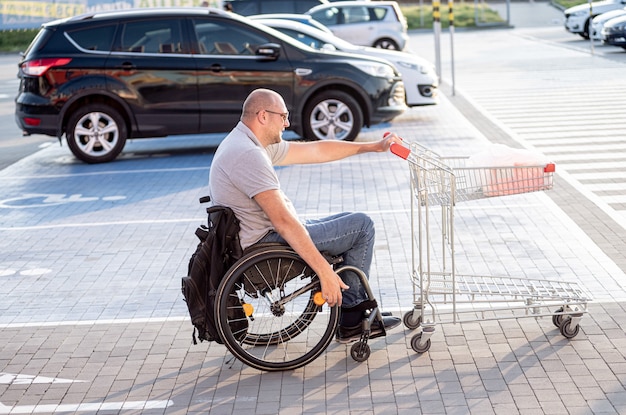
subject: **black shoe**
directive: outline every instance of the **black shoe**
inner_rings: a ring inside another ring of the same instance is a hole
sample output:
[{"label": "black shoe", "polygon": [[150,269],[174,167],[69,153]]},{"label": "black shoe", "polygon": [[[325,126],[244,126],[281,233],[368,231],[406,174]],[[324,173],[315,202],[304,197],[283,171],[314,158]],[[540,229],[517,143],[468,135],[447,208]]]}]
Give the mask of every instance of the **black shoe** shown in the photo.
[{"label": "black shoe", "polygon": [[[363,330],[362,324],[352,327],[347,327],[339,326],[336,337],[336,340],[341,343],[349,343],[360,339]],[[386,331],[398,326],[401,322],[401,319],[397,317],[387,316],[382,316],[383,324]],[[383,336],[383,331],[378,322],[374,321],[371,326],[371,330],[369,339]]]}]

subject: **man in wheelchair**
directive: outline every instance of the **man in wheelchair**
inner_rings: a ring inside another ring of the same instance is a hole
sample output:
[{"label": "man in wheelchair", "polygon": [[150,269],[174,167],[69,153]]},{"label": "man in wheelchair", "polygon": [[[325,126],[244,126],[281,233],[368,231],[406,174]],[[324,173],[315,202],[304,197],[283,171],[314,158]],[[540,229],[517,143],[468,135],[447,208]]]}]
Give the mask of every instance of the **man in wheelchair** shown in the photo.
[{"label": "man in wheelchair", "polygon": [[[372,219],[362,213],[341,213],[325,218],[300,222],[291,202],[282,191],[274,166],[328,162],[367,152],[386,152],[393,142],[400,142],[399,136],[392,134],[377,142],[316,141],[308,142],[290,142],[282,140],[282,133],[289,124],[289,115],[283,98],[273,90],[258,89],[250,93],[243,105],[240,121],[219,146],[211,165],[209,179],[209,193],[214,204],[231,207],[240,222],[240,240],[243,249],[260,242],[286,242],[319,276],[323,297],[330,306],[341,305],[340,325],[336,336],[338,341],[345,343],[360,339],[364,315],[373,307],[364,290],[358,276],[354,272],[345,273],[341,279],[320,252],[343,256],[345,265],[351,265],[362,270],[368,275],[372,259],[375,232]],[[386,330],[398,326],[401,321],[398,317],[383,316],[384,330],[376,325],[372,329],[371,338],[382,335]]]}]

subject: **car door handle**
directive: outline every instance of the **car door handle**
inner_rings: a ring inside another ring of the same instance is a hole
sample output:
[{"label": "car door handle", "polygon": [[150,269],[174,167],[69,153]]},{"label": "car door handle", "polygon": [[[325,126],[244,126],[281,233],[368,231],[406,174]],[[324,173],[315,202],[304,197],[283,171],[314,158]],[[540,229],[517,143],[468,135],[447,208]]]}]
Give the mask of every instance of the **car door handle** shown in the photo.
[{"label": "car door handle", "polygon": [[215,72],[220,72],[226,69],[220,64],[212,64],[209,68],[210,71]]},{"label": "car door handle", "polygon": [[120,68],[123,70],[132,70],[136,69],[136,66],[130,62],[125,62],[118,66],[118,68]]}]

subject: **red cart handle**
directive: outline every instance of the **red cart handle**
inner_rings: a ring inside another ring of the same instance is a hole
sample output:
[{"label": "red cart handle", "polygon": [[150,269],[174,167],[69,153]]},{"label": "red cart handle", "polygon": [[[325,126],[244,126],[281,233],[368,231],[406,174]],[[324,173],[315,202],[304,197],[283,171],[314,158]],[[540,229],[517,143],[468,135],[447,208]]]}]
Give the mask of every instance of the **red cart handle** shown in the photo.
[{"label": "red cart handle", "polygon": [[390,151],[394,154],[406,160],[409,157],[410,153],[410,149],[407,147],[401,144],[396,143],[392,143],[390,147]]},{"label": "red cart handle", "polygon": [[[394,154],[406,160],[409,157],[410,153],[410,148],[402,144],[394,143],[393,142],[390,146],[390,151]],[[383,133],[383,138],[387,137],[387,136],[392,133],[388,132]]]},{"label": "red cart handle", "polygon": [[[396,143],[391,143],[390,147],[389,145],[389,150],[394,154],[399,157],[405,159],[409,158],[409,154],[411,154],[411,149],[404,145]],[[383,138],[387,137],[387,136],[392,133],[389,132],[385,132],[387,133],[383,134]],[[402,140],[402,137],[400,137],[400,140]]]}]

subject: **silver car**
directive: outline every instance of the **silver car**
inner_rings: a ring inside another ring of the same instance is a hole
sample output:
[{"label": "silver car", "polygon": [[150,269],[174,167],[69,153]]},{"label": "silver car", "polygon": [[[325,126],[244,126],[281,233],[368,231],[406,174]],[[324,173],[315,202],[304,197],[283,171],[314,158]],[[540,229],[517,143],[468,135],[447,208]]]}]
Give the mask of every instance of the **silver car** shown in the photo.
[{"label": "silver car", "polygon": [[408,42],[407,27],[407,22],[397,2],[393,1],[363,1],[340,1],[314,7],[306,12],[332,31],[334,35],[356,45],[398,50],[403,50]]}]

